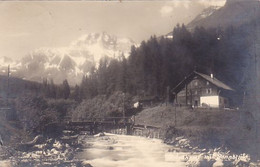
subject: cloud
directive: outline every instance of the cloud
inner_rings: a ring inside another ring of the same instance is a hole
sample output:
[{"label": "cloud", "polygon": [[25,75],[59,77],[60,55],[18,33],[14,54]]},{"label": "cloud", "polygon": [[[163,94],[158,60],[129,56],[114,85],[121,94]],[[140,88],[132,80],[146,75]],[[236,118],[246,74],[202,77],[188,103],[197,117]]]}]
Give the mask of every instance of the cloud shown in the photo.
[{"label": "cloud", "polygon": [[185,9],[189,9],[190,7],[191,1],[185,1],[183,4],[185,8]]},{"label": "cloud", "polygon": [[169,16],[173,11],[173,7],[169,6],[163,6],[160,10],[160,12],[163,18],[164,17]]},{"label": "cloud", "polygon": [[197,3],[202,5],[206,7],[211,6],[224,6],[226,2],[226,0],[171,0],[173,1],[169,1],[168,5],[172,4],[174,8],[184,7],[186,9],[190,9],[192,5]]},{"label": "cloud", "polygon": [[198,0],[199,3],[205,6],[224,6],[226,2],[226,0]]},{"label": "cloud", "polygon": [[162,8],[161,6],[160,12],[162,17],[166,17],[171,15],[172,14],[174,9],[182,8],[186,9],[190,9],[190,8],[192,1],[190,0],[172,0],[174,1],[170,1],[166,3]]}]

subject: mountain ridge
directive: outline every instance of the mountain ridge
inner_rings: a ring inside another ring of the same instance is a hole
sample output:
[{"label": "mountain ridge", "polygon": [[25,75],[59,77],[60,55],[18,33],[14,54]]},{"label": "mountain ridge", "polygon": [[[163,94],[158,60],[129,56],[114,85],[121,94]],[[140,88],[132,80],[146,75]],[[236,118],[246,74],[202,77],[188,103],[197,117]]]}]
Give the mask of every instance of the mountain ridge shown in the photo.
[{"label": "mountain ridge", "polygon": [[199,20],[194,20],[190,22],[187,26],[189,29],[194,29],[197,25],[198,27],[211,28],[215,28],[219,27],[224,28],[231,26],[237,27],[250,22],[250,21],[259,19],[260,13],[260,1],[252,0],[228,0],[224,6],[215,11],[210,15],[209,16]]},{"label": "mountain ridge", "polygon": [[105,57],[109,59],[119,59],[123,55],[128,58],[130,50],[132,45],[136,45],[132,39],[128,38],[122,38],[102,32],[103,33],[90,33],[82,36],[76,40],[71,42],[71,43],[68,47],[58,48],[38,48],[30,52],[19,60],[14,61],[11,59],[3,58],[5,57],[0,58],[1,65],[0,66],[0,74],[5,75],[7,72],[7,66],[10,65],[11,67],[11,75],[28,80],[36,81],[41,82],[44,78],[51,79],[56,83],[62,83],[63,80],[68,79],[71,85],[79,84],[83,76],[89,73],[92,68],[97,68],[101,59]]}]

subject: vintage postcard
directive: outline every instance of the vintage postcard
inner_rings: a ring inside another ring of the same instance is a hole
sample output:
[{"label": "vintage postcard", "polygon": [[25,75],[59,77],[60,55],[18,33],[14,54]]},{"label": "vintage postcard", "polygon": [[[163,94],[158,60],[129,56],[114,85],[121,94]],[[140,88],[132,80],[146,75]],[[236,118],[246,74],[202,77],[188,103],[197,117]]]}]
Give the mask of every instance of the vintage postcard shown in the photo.
[{"label": "vintage postcard", "polygon": [[260,166],[260,58],[260,0],[152,0],[64,1],[34,1],[0,1],[0,167],[172,167],[227,167],[236,166],[255,167]]}]

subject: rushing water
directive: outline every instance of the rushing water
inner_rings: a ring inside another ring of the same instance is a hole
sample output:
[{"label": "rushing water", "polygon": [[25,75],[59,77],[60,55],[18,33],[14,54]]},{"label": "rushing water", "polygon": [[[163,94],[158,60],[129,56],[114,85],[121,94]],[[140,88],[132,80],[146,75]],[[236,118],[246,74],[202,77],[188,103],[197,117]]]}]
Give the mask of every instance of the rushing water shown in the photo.
[{"label": "rushing water", "polygon": [[[219,148],[211,149],[208,150],[195,148],[191,147],[188,140],[182,137],[175,138],[175,145],[182,148],[186,148],[185,151],[176,147],[164,144],[161,140],[142,137],[121,135],[107,134],[107,133],[103,136],[99,135],[90,137],[82,135],[76,140],[83,143],[83,150],[77,153],[76,157],[71,163],[84,162],[82,163],[90,164],[95,167],[168,167],[175,167],[190,166],[195,167],[199,166],[203,167],[214,166],[260,166],[260,163],[256,162],[250,162],[250,156],[244,153],[239,155],[233,154],[228,150],[224,151]],[[63,153],[60,142],[56,141],[53,145],[54,146],[47,151],[48,155],[52,155],[49,160],[57,160],[57,163],[63,163],[61,157],[68,158],[68,147]],[[42,151],[33,151],[22,154],[21,161],[24,157],[25,163],[28,163],[28,157],[33,157],[37,158],[42,156]],[[11,166],[11,158],[10,160],[0,161],[0,167],[7,167]],[[32,162],[37,164],[39,161],[32,160]],[[48,166],[49,162],[46,161]]]},{"label": "rushing water", "polygon": [[161,140],[157,139],[151,139],[142,137],[122,135],[107,134],[104,136],[94,136],[96,137],[86,139],[87,143],[83,151],[76,156],[81,159],[95,167],[141,167],[166,167],[179,166],[177,167],[185,166],[185,162],[184,157],[189,153],[179,152],[168,152],[169,149],[171,149],[171,146],[164,144]]}]

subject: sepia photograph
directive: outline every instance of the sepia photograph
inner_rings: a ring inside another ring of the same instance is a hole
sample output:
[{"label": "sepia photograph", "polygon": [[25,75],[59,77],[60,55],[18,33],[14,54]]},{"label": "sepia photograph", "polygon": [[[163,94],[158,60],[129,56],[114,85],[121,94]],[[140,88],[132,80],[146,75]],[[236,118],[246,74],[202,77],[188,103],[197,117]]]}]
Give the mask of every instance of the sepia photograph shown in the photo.
[{"label": "sepia photograph", "polygon": [[0,1],[0,167],[260,167],[260,0],[80,0],[49,0],[27,0],[16,1]]}]

